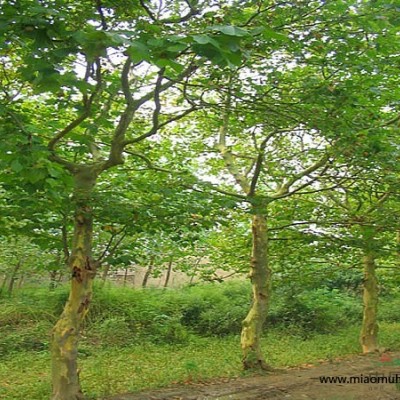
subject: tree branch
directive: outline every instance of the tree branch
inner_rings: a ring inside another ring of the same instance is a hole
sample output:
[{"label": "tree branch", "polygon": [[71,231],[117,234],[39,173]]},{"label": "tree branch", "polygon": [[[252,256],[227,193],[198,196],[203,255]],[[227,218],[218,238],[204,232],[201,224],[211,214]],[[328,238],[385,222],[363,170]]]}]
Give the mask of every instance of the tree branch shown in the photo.
[{"label": "tree branch", "polygon": [[[276,194],[277,197],[288,194],[290,189],[292,185],[301,179],[306,176],[309,176],[310,174],[326,164],[328,162],[329,158],[329,157],[328,153],[325,153],[323,157],[309,167],[305,169],[301,172],[297,174],[296,174],[279,188]],[[273,198],[275,198],[274,195]]]},{"label": "tree branch", "polygon": [[263,162],[264,161],[265,153],[266,146],[268,142],[278,131],[274,131],[270,132],[262,142],[259,148],[259,154],[258,154],[255,166],[255,171],[252,178],[250,186],[249,195],[249,196],[253,196],[255,193],[256,188],[261,171]]},{"label": "tree branch", "polygon": [[366,211],[366,214],[370,214],[379,208],[390,196],[391,192],[386,192],[379,198],[377,202]]},{"label": "tree branch", "polygon": [[[126,229],[126,225],[118,232],[112,233],[110,238],[104,250],[100,256],[96,259],[96,263],[100,264],[104,259],[107,254],[110,255],[114,254],[115,251],[118,247],[122,241],[127,235]],[[114,245],[112,249],[110,251],[110,248],[114,240],[117,235],[122,234],[120,237]]]},{"label": "tree branch", "polygon": [[97,11],[98,11],[100,16],[101,24],[103,30],[107,30],[108,29],[105,17],[103,11],[101,0],[96,0],[96,5]]},{"label": "tree branch", "polygon": [[[219,151],[224,161],[225,166],[236,182],[241,188],[246,195],[249,195],[251,188],[248,180],[245,175],[240,172],[236,164],[236,161],[230,150],[226,145],[226,137],[228,133],[230,111],[231,105],[231,94],[229,89],[225,103],[225,107],[222,120],[222,124],[219,130],[219,134],[218,143],[216,147]],[[229,83],[231,83],[231,79],[230,77]]]},{"label": "tree branch", "polygon": [[169,170],[164,168],[158,167],[153,164],[151,160],[144,155],[140,153],[129,151],[125,149],[124,152],[135,157],[137,157],[144,161],[148,168],[148,169],[167,173],[174,174],[174,171]]},{"label": "tree branch", "polygon": [[175,18],[169,18],[161,19],[157,18],[147,5],[146,5],[144,0],[139,0],[142,7],[145,11],[146,13],[153,22],[164,24],[176,24],[188,21],[190,18],[194,16],[199,14],[199,10],[196,9],[188,0],[184,0],[186,4],[187,4],[189,8],[189,12],[185,15],[181,17]]}]

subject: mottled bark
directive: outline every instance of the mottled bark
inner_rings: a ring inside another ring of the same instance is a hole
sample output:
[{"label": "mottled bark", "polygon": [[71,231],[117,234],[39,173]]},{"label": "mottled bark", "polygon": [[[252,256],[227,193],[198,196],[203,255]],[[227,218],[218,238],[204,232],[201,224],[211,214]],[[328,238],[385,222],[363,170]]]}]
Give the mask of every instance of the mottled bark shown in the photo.
[{"label": "mottled bark", "polygon": [[271,273],[268,262],[268,245],[267,224],[266,217],[261,214],[255,214],[252,220],[252,230],[253,242],[250,275],[252,286],[253,298],[252,305],[247,316],[243,322],[241,336],[241,345],[243,353],[243,365],[245,369],[270,369],[264,359],[261,349],[261,338],[264,324],[267,316],[271,287]]},{"label": "mottled bark", "polygon": [[92,259],[92,238],[93,230],[91,200],[92,192],[97,176],[89,167],[75,173],[75,183],[74,198],[76,206],[74,220],[74,229],[73,240],[69,262],[69,267],[71,275],[71,284],[70,293],[61,316],[53,329],[51,350],[52,354],[52,381],[53,389],[52,400],[79,400],[84,398],[80,387],[77,364],[78,345],[81,325],[88,310],[92,295],[92,285],[95,274],[95,264]]},{"label": "mottled bark", "polygon": [[363,353],[370,353],[378,350],[378,325],[377,321],[378,303],[378,283],[376,275],[376,266],[374,253],[367,250],[363,258],[364,271],[363,290],[363,307],[364,305],[362,326],[360,338]]}]

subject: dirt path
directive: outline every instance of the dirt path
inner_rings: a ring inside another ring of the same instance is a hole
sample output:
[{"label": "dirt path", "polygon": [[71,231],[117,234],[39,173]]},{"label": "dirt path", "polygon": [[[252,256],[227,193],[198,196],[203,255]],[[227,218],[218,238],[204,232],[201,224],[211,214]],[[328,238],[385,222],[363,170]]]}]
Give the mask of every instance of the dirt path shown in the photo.
[{"label": "dirt path", "polygon": [[[320,364],[303,368],[290,369],[265,376],[260,376],[232,379],[222,383],[196,384],[184,386],[176,386],[164,389],[114,396],[107,400],[265,400],[309,400],[400,400],[400,352],[396,353],[389,352],[382,355],[354,356],[350,358]],[[362,379],[363,383],[320,383],[320,377],[335,377],[338,376],[353,380]],[[392,383],[374,382],[381,377],[392,380],[396,380],[396,373],[399,384]]]}]

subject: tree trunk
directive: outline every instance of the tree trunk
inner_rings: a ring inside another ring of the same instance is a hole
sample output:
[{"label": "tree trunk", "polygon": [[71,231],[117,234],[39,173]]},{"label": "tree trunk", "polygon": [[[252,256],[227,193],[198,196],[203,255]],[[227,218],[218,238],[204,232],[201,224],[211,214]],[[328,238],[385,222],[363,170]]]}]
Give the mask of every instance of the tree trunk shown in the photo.
[{"label": "tree trunk", "polygon": [[370,353],[378,350],[378,326],[377,322],[378,300],[378,283],[376,275],[376,271],[375,257],[373,252],[367,251],[363,258],[364,269],[363,298],[363,305],[364,305],[362,326],[360,338],[363,353]]},{"label": "tree trunk", "polygon": [[95,274],[95,264],[92,258],[92,240],[93,230],[91,200],[93,189],[96,181],[97,175],[89,166],[78,170],[74,176],[75,184],[74,196],[75,204],[74,229],[73,240],[69,262],[69,267],[71,275],[71,285],[69,297],[61,315],[53,330],[51,350],[52,354],[52,381],[53,389],[52,400],[79,400],[84,398],[80,386],[77,365],[78,344],[81,325],[88,310],[92,295],[92,285]]},{"label": "tree trunk", "polygon": [[171,257],[169,261],[164,284],[164,288],[167,288],[170,280],[172,270],[173,262],[173,258]]},{"label": "tree trunk", "polygon": [[102,285],[104,286],[105,283],[107,279],[110,267],[110,264],[106,264],[105,266],[104,264],[104,267],[102,275]]},{"label": "tree trunk", "polygon": [[243,353],[243,365],[245,369],[262,369],[266,370],[270,369],[265,361],[261,351],[261,338],[264,324],[267,316],[271,287],[271,273],[268,263],[268,247],[267,226],[266,215],[256,214],[252,220],[252,238],[253,242],[250,275],[252,285],[253,297],[253,302],[248,314],[242,324],[241,341],[241,345]]},{"label": "tree trunk", "polygon": [[202,260],[203,257],[201,256],[199,257],[198,257],[193,267],[193,272],[192,270],[191,275],[189,285],[193,285],[193,282],[196,277],[198,270],[199,265]]},{"label": "tree trunk", "polygon": [[19,279],[17,287],[19,291],[20,288],[21,289],[23,283],[25,278],[25,274],[22,273]]},{"label": "tree trunk", "polygon": [[63,250],[64,265],[67,266],[69,265],[68,262],[70,255],[68,243],[68,235],[67,222],[67,218],[64,214],[63,221],[61,228],[61,234]]},{"label": "tree trunk", "polygon": [[8,288],[8,293],[11,295],[13,291],[15,282],[17,279],[17,275],[19,270],[21,266],[21,261],[19,260],[16,265],[15,265],[13,270],[9,279]]},{"label": "tree trunk", "polygon": [[[49,290],[54,290],[57,286],[57,280],[58,270],[51,270],[49,273],[50,281],[49,286]],[[61,257],[59,253],[56,259],[56,263],[58,266],[61,262]]]},{"label": "tree trunk", "polygon": [[142,284],[142,288],[146,288],[148,281],[149,278],[153,270],[154,266],[154,264],[155,256],[151,256],[149,264],[143,279]]},{"label": "tree trunk", "polygon": [[125,270],[123,284],[124,287],[126,287],[127,281],[127,279],[129,268],[130,267],[126,267]]},{"label": "tree trunk", "polygon": [[2,294],[4,292],[8,279],[7,275],[3,275],[3,279],[0,290],[0,294]]},{"label": "tree trunk", "polygon": [[64,272],[65,271],[61,270],[59,271],[59,275],[57,279],[57,284],[60,284],[62,281],[64,276]]}]

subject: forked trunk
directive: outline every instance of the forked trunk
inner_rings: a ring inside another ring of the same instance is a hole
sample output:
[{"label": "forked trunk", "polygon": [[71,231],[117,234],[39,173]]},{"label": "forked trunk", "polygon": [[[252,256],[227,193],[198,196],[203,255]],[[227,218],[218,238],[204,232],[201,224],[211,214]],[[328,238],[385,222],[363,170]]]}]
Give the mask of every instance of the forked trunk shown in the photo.
[{"label": "forked trunk", "polygon": [[70,293],[61,316],[53,329],[51,350],[52,354],[52,383],[53,389],[52,400],[76,400],[84,398],[80,387],[77,365],[78,344],[81,325],[88,310],[92,295],[92,285],[95,274],[95,264],[92,259],[92,234],[93,228],[91,202],[92,192],[97,176],[90,170],[85,169],[79,172],[74,176],[76,185],[74,194],[76,205],[74,221],[74,232],[69,267],[71,274],[71,284]]},{"label": "forked trunk", "polygon": [[369,251],[363,257],[364,270],[363,297],[363,304],[364,308],[363,313],[363,319],[360,340],[363,352],[364,353],[370,353],[378,350],[378,325],[377,321],[378,301],[378,283],[376,275],[376,267],[374,253]]},{"label": "forked trunk", "polygon": [[268,247],[267,224],[265,215],[259,214],[255,214],[252,220],[252,235],[253,243],[250,276],[252,285],[253,299],[251,308],[242,325],[241,340],[241,345],[243,353],[243,365],[245,369],[270,369],[266,363],[262,354],[261,347],[261,338],[264,324],[267,316],[271,286],[271,273],[268,263]]}]

